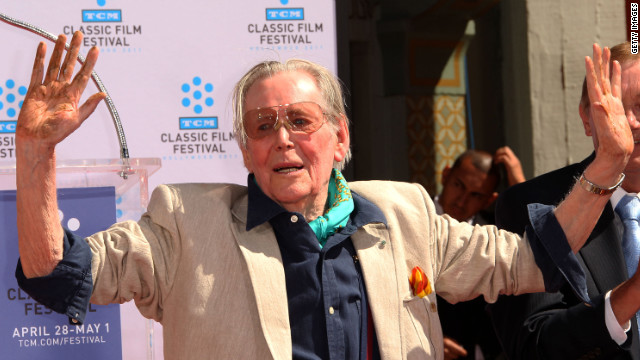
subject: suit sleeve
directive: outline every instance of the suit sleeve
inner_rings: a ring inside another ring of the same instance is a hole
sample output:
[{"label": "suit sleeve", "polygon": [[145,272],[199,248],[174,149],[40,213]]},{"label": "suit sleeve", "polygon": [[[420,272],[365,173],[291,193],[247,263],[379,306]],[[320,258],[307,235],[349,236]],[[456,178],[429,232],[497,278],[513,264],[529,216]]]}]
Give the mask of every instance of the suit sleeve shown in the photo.
[{"label": "suit sleeve", "polygon": [[57,312],[68,316],[71,324],[82,324],[86,315],[93,287],[91,268],[91,253],[89,247],[82,239],[65,228],[63,243],[64,247],[63,258],[50,275],[29,279],[25,277],[20,259],[16,268],[15,275],[19,286],[35,300],[49,308]]},{"label": "suit sleeve", "polygon": [[[576,359],[580,358],[599,359],[610,359],[616,354],[624,350],[611,339],[605,324],[603,295],[590,299],[592,303],[588,304],[578,298],[569,284],[565,284],[558,292],[529,294],[517,296],[501,296],[497,302],[488,306],[494,327],[508,357],[515,359]],[[496,206],[496,220],[499,227],[516,232],[521,231],[529,224],[526,205],[529,201],[519,195],[530,193],[512,188],[501,195]]]},{"label": "suit sleeve", "polygon": [[162,294],[169,293],[175,271],[177,259],[180,255],[180,231],[174,217],[174,209],[181,206],[175,188],[161,184],[154,192],[147,211],[139,222],[128,221],[115,224],[108,229],[83,239],[65,229],[63,259],[49,276],[27,279],[24,275],[20,261],[18,263],[15,275],[20,287],[40,303],[57,312],[69,316],[70,322],[83,324],[90,300],[97,304],[122,303],[133,299],[143,315],[160,321],[162,316]]}]

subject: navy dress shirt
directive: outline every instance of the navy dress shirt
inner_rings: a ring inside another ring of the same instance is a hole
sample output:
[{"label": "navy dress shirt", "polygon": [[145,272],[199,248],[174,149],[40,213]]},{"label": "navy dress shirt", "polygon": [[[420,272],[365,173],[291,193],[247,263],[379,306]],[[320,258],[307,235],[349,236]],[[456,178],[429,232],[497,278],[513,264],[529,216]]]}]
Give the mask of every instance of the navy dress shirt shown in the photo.
[{"label": "navy dress shirt", "polygon": [[[280,248],[285,274],[294,359],[367,359],[368,307],[364,282],[357,255],[349,237],[360,227],[370,223],[387,223],[384,214],[373,204],[353,192],[354,209],[346,226],[328,238],[325,246],[321,248],[314,232],[301,214],[287,211],[264,194],[250,178],[247,226],[247,231],[267,221],[271,224]],[[372,359],[379,358],[378,346],[373,346]],[[375,331],[371,333],[375,343]]]}]

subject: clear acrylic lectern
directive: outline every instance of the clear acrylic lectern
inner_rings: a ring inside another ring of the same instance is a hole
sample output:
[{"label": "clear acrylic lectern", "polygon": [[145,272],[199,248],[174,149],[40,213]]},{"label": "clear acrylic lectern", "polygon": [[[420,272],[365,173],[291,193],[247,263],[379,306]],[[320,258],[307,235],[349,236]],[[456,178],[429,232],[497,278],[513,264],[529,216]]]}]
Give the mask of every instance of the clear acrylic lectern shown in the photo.
[{"label": "clear acrylic lectern", "polygon": [[[162,166],[159,158],[134,158],[128,159],[128,166],[120,159],[64,160],[57,162],[57,188],[114,187],[116,196],[116,221],[133,220],[138,220],[147,208],[149,197],[148,178]],[[122,329],[123,350],[123,359],[128,360],[148,359],[152,360],[161,358],[157,352],[161,352],[161,330],[160,325],[151,320],[147,320],[140,315],[132,301],[122,305],[120,309]],[[15,163],[0,162],[0,190],[16,190]]]}]

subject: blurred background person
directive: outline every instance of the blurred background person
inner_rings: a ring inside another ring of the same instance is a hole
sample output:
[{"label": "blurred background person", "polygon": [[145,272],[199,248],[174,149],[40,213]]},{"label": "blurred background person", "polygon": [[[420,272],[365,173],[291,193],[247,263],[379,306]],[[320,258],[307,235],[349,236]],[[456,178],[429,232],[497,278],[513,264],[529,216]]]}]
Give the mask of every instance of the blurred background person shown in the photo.
[{"label": "blurred background person", "polygon": [[[434,198],[437,214],[446,214],[461,222],[482,225],[494,223],[492,215],[488,210],[498,196],[497,190],[500,184],[501,174],[499,167],[503,164],[509,186],[525,181],[520,161],[507,145],[498,149],[493,156],[487,152],[479,150],[467,150],[456,158],[452,167],[446,166],[443,171],[442,180],[443,188],[441,193]],[[443,329],[444,341],[445,359],[498,359],[503,357],[500,345],[495,335],[489,318],[485,310],[486,302],[480,297],[453,305],[438,296],[438,305]]]}]

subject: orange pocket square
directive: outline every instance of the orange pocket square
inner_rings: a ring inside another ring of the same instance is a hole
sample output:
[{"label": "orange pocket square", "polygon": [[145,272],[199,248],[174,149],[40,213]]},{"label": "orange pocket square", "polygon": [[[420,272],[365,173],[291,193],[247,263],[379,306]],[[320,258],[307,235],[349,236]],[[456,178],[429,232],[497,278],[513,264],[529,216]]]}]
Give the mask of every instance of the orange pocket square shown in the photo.
[{"label": "orange pocket square", "polygon": [[422,298],[430,294],[432,291],[428,278],[420,267],[417,266],[412,269],[411,274],[409,278],[410,285],[412,289],[414,295]]}]

